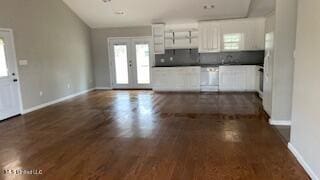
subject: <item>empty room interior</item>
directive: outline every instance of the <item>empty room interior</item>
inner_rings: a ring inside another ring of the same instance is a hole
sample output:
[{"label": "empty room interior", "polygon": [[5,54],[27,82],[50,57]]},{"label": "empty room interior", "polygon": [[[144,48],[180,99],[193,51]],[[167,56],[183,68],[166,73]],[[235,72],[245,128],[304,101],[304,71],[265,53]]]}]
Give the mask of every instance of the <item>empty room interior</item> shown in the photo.
[{"label": "empty room interior", "polygon": [[191,180],[320,180],[320,67],[320,60],[316,53],[320,50],[320,0],[20,0],[0,0],[0,180],[27,180],[32,179],[47,180],[75,180],[79,179],[112,180]]}]

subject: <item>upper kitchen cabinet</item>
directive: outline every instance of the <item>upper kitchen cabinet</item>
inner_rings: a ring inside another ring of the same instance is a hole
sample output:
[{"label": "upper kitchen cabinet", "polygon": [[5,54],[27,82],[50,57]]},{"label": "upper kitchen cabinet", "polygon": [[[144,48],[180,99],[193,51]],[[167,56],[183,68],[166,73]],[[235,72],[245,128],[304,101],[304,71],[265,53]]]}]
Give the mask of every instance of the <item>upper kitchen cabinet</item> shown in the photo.
[{"label": "upper kitchen cabinet", "polygon": [[165,52],[165,24],[153,24],[152,27],[152,33],[154,45],[154,53],[157,54],[164,54]]},{"label": "upper kitchen cabinet", "polygon": [[200,53],[204,53],[219,52],[220,50],[220,24],[216,22],[212,21],[202,21],[204,22],[199,22],[199,51]]},{"label": "upper kitchen cabinet", "polygon": [[221,51],[245,51],[264,50],[265,42],[264,44],[265,24],[265,18],[249,18],[251,19],[228,20],[224,21],[220,21],[220,27],[221,35],[220,33],[221,45]]},{"label": "upper kitchen cabinet", "polygon": [[187,24],[173,24],[169,25],[159,24],[152,25],[155,53],[156,54],[164,54],[166,49],[189,49],[198,48],[200,53],[213,53],[223,51],[250,51],[265,50],[265,18],[248,18],[244,19],[239,19],[215,21],[200,21],[199,23]]}]

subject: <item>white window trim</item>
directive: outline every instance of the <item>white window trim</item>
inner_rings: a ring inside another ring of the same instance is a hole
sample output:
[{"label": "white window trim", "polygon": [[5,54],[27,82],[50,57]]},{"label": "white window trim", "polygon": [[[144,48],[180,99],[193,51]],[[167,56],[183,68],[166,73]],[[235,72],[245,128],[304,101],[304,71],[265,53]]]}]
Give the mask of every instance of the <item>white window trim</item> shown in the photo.
[{"label": "white window trim", "polygon": [[[222,41],[222,47],[224,51],[240,51],[244,49],[244,34],[242,33],[227,33],[225,34],[223,34]],[[238,42],[237,41],[231,42],[224,42],[225,38],[226,35],[240,35],[240,41]],[[232,43],[237,43],[239,44],[239,49],[227,49],[225,48],[225,44],[230,44]]]}]

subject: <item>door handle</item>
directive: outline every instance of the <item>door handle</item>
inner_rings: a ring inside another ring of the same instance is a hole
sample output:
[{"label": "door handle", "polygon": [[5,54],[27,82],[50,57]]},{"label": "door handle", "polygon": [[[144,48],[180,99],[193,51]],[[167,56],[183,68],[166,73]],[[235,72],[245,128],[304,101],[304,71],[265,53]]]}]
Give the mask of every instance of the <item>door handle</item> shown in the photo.
[{"label": "door handle", "polygon": [[13,79],[13,82],[17,82],[19,80],[17,79]]}]

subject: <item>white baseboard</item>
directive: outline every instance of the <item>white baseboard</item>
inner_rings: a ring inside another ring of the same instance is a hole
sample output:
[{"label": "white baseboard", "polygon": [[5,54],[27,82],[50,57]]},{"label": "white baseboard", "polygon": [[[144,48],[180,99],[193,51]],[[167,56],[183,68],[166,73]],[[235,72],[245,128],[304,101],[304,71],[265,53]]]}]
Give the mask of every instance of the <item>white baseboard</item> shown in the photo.
[{"label": "white baseboard", "polygon": [[110,87],[97,87],[94,89],[99,90],[112,90],[112,88]]},{"label": "white baseboard", "polygon": [[39,105],[33,107],[28,109],[24,109],[22,113],[22,114],[26,114],[32,112],[46,107],[63,101],[67,100],[72,98],[89,92],[95,90],[95,88],[91,88],[93,89],[87,89],[89,90],[82,91],[78,93],[73,94],[68,96],[57,99],[53,101],[52,101]]},{"label": "white baseboard", "polygon": [[163,88],[155,87],[154,86],[153,91],[158,92],[199,92],[200,94],[200,88],[190,88],[186,89],[180,88]]},{"label": "white baseboard", "polygon": [[291,126],[291,121],[289,120],[277,120],[269,119],[269,123],[272,125],[281,126]]},{"label": "white baseboard", "polygon": [[311,178],[313,180],[320,180],[312,169],[304,159],[303,157],[291,143],[288,143],[288,147],[289,149],[294,155],[298,161],[308,174]]}]

